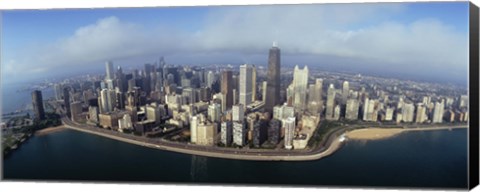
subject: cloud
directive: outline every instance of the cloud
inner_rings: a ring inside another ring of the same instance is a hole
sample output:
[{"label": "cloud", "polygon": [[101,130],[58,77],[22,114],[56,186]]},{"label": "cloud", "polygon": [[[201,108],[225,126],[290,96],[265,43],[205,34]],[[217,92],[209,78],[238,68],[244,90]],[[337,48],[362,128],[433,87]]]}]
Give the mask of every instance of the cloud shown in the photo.
[{"label": "cloud", "polygon": [[[136,58],[143,62],[148,62],[148,59],[162,55],[194,64],[204,61],[213,62],[215,58],[205,59],[209,56],[216,57],[223,54],[229,56],[237,54],[239,56],[229,58],[238,61],[252,60],[260,54],[265,54],[273,41],[278,41],[284,57],[304,54],[354,58],[364,61],[376,61],[376,63],[384,63],[383,67],[393,68],[405,73],[433,68],[438,75],[457,74],[466,74],[468,62],[468,34],[460,32],[453,27],[434,18],[420,18],[413,22],[395,21],[394,17],[402,14],[408,7],[403,4],[387,4],[324,5],[254,6],[243,6],[211,8],[208,14],[200,22],[204,25],[193,32],[179,28],[172,28],[159,23],[156,28],[148,28],[139,23],[133,23],[121,20],[114,16],[103,18],[92,24],[79,28],[70,35],[38,49],[25,51],[23,59],[15,58],[16,62],[7,63],[4,68],[7,73],[22,70],[32,69],[31,63],[38,63],[38,69],[29,71],[41,73],[66,66],[89,66],[102,65],[107,60],[122,60]],[[255,60],[260,65],[267,62]],[[225,57],[217,61],[226,61]],[[320,66],[323,61],[316,61]],[[189,62],[184,58],[192,58]]]}]

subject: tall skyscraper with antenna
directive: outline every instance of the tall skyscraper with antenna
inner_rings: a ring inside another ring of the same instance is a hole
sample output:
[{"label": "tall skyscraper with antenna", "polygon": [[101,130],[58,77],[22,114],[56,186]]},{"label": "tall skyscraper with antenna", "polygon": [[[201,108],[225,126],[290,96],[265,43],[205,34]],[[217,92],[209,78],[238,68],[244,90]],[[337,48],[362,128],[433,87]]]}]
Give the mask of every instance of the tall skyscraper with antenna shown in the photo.
[{"label": "tall skyscraper with antenna", "polygon": [[265,105],[265,111],[268,112],[272,113],[273,111],[273,107],[276,105],[281,104],[280,97],[280,50],[277,46],[277,42],[273,42],[273,46],[272,47],[269,51],[268,67],[267,78],[267,98]]}]

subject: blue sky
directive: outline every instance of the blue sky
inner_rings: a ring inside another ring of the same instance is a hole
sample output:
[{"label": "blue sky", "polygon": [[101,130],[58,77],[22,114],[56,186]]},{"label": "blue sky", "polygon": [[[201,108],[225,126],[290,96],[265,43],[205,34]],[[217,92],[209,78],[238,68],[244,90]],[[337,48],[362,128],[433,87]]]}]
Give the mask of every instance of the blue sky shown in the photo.
[{"label": "blue sky", "polygon": [[[105,60],[112,60],[121,66],[151,62],[163,54],[171,64],[207,64],[211,62],[222,63],[227,62],[234,63],[247,61],[260,65],[266,65],[266,51],[274,40],[278,41],[283,54],[285,64],[334,65],[338,63],[355,68],[386,68],[399,74],[445,79],[457,82],[466,79],[468,63],[468,2],[463,2],[437,3],[398,3],[291,5],[257,6],[170,7],[158,8],[118,8],[96,9],[40,10],[18,10],[2,12],[2,81],[14,81],[21,77],[19,71],[31,78],[44,77],[69,72],[58,69],[66,66],[73,70],[92,68],[103,69]],[[301,55],[307,55],[311,58],[329,58],[320,61],[313,59],[302,59]],[[352,61],[345,63],[345,57]]]}]

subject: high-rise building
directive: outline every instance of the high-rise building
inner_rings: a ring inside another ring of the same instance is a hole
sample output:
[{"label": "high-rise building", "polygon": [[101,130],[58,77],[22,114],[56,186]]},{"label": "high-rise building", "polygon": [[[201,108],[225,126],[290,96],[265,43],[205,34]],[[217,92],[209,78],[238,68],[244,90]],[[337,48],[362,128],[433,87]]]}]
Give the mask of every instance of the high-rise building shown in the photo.
[{"label": "high-rise building", "polygon": [[392,107],[387,107],[385,114],[385,121],[392,121],[393,119],[394,108]]},{"label": "high-rise building", "polygon": [[56,84],[54,85],[54,89],[55,99],[57,100],[61,100],[62,98],[62,93],[63,95],[62,89],[62,85],[60,84]]},{"label": "high-rise building", "polygon": [[309,73],[307,65],[306,67],[305,65],[304,69],[299,69],[298,65],[296,65],[294,69],[294,75],[292,85],[293,83],[293,106],[298,109],[300,110],[304,110],[307,100],[307,95],[308,79]]},{"label": "high-rise building", "polygon": [[443,119],[444,109],[444,100],[441,101],[443,102],[438,102],[438,100],[435,104],[435,105],[433,113],[433,117],[432,122],[435,123],[442,123]]},{"label": "high-rise building", "polygon": [[358,119],[359,103],[357,99],[348,99],[346,105],[346,107],[345,118],[350,120],[354,120]]},{"label": "high-rise building", "polygon": [[271,119],[269,123],[268,132],[268,140],[272,143],[277,144],[279,141],[280,137],[281,121],[277,119]]},{"label": "high-rise building", "polygon": [[125,130],[129,130],[133,129],[133,125],[131,116],[127,113],[128,114],[124,114],[122,118],[118,120],[119,131],[122,132]]},{"label": "high-rise building", "polygon": [[215,80],[215,76],[214,72],[210,71],[208,71],[207,75],[206,86],[211,88],[216,79]]},{"label": "high-rise building", "polygon": [[246,143],[246,135],[247,131],[244,119],[240,121],[234,121],[233,124],[233,143],[239,146],[244,146]]},{"label": "high-rise building", "polygon": [[241,104],[237,104],[239,105],[233,105],[232,110],[232,120],[235,121],[243,121],[244,119],[244,106]]},{"label": "high-rise building", "polygon": [[213,122],[219,122],[221,117],[221,105],[217,103],[213,103],[208,106],[208,119]]},{"label": "high-rise building", "polygon": [[254,125],[253,131],[252,142],[254,146],[255,147],[259,147],[266,141],[267,137],[267,135],[268,121],[264,120],[265,119],[261,119],[257,121],[256,121]]},{"label": "high-rise building", "polygon": [[270,113],[274,110],[273,109],[274,106],[282,103],[280,100],[280,65],[280,50],[277,46],[275,41],[272,47],[269,51],[268,65],[267,80],[267,98],[265,105],[265,111]]},{"label": "high-rise building", "polygon": [[108,89],[102,89],[100,93],[101,102],[100,105],[100,109],[101,113],[107,113],[111,111],[109,107],[109,98],[108,93],[109,95]]},{"label": "high-rise building", "polygon": [[417,103],[416,111],[416,115],[415,122],[418,123],[422,123],[426,121],[427,119],[426,112],[426,108],[424,104],[422,103]]},{"label": "high-rise building", "polygon": [[89,106],[88,111],[89,109],[88,113],[89,117],[88,120],[93,123],[98,123],[99,121],[99,111],[98,107],[94,106]]},{"label": "high-rise building", "polygon": [[106,64],[106,78],[104,79],[109,80],[113,80],[114,78],[114,72],[113,63],[111,61],[107,61]]},{"label": "high-rise building", "polygon": [[63,92],[64,104],[65,110],[67,117],[71,117],[70,104],[70,90],[69,92],[70,88],[69,87],[65,87],[63,88]]},{"label": "high-rise building", "polygon": [[232,71],[228,70],[222,72],[221,91],[221,92],[225,97],[226,109],[230,109],[232,107],[233,103],[233,86]]},{"label": "high-rise building", "polygon": [[213,123],[205,121],[204,121],[197,125],[197,135],[196,144],[201,145],[208,146],[212,146],[215,144],[215,140],[217,133],[217,123]]},{"label": "high-rise building", "polygon": [[349,95],[349,83],[348,81],[344,81],[343,83],[342,98],[342,102],[345,103],[346,103],[347,100]]},{"label": "high-rise building", "polygon": [[320,79],[316,79],[315,84],[315,92],[314,96],[315,100],[316,101],[320,104],[322,100],[323,79],[319,78]]},{"label": "high-rise building", "polygon": [[266,103],[267,93],[267,86],[268,88],[267,83],[267,81],[263,81],[262,84],[262,100],[265,104]]},{"label": "high-rise building", "polygon": [[286,149],[292,149],[293,147],[293,142],[295,127],[295,118],[293,117],[288,117],[284,122],[285,134],[284,145]]},{"label": "high-rise building", "polygon": [[402,114],[403,122],[413,122],[414,117],[414,113],[415,107],[413,103],[404,103],[403,107],[402,108]]},{"label": "high-rise building", "polygon": [[71,120],[74,121],[78,122],[81,118],[80,119],[80,115],[82,112],[82,107],[81,102],[77,101],[75,101],[71,103]]},{"label": "high-rise building", "polygon": [[249,105],[252,101],[252,92],[254,84],[252,83],[253,81],[253,72],[254,68],[253,66],[248,64],[245,64],[240,66],[239,87],[239,103],[243,105],[245,107]]},{"label": "high-rise building", "polygon": [[197,116],[193,116],[191,117],[190,118],[190,138],[191,136],[190,142],[192,143],[196,143],[197,141],[197,129],[199,122],[197,121],[199,121]]},{"label": "high-rise building", "polygon": [[335,103],[335,97],[336,91],[333,84],[330,84],[330,85],[327,92],[327,96],[326,111],[326,119],[329,120],[333,120],[334,111]]},{"label": "high-rise building", "polygon": [[232,122],[230,121],[225,121],[221,123],[221,143],[222,143],[227,146],[231,145],[233,132]]},{"label": "high-rise building", "polygon": [[32,100],[33,110],[35,115],[35,119],[39,120],[43,120],[45,119],[45,115],[43,103],[42,92],[39,90],[34,90],[32,93]]},{"label": "high-rise building", "polygon": [[256,85],[257,77],[257,71],[255,65],[253,65],[252,76],[252,102],[256,101],[257,89],[257,83]]}]

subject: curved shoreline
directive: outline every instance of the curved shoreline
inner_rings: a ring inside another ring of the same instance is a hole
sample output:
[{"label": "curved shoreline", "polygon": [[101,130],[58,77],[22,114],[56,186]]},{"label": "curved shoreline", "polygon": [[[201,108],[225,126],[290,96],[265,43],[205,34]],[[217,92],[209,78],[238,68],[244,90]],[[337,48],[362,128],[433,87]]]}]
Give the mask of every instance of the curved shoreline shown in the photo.
[{"label": "curved shoreline", "polygon": [[[278,151],[273,151],[262,154],[258,152],[254,152],[245,150],[232,150],[228,149],[221,152],[217,151],[208,151],[211,150],[217,150],[222,148],[218,148],[206,146],[199,146],[187,144],[179,144],[174,142],[162,140],[157,140],[156,143],[152,142],[141,141],[142,138],[136,139],[126,138],[131,136],[118,136],[111,133],[102,133],[104,132],[108,132],[108,130],[90,130],[69,125],[64,123],[66,128],[88,133],[93,134],[128,143],[151,148],[180,153],[210,157],[218,158],[242,160],[265,161],[307,161],[320,159],[332,154],[340,148],[343,142],[339,140],[343,136],[343,132],[348,138],[348,133],[365,130],[386,130],[386,128],[370,128],[353,130],[345,133],[345,129],[341,129],[331,132],[326,139],[326,149],[322,148],[302,151],[280,151],[285,154],[272,154]],[[400,129],[399,133],[388,135],[391,137],[405,131],[423,131],[447,129],[458,128],[465,128],[469,125],[465,126],[457,126],[425,128],[387,128],[391,130],[396,129]],[[164,143],[162,144],[155,144],[157,143]]]},{"label": "curved shoreline", "polygon": [[461,125],[457,126],[441,126],[417,128],[388,128],[372,127],[360,129],[356,129],[351,131],[346,132],[346,136],[350,139],[357,140],[374,140],[385,139],[393,137],[398,135],[404,132],[413,131],[432,131],[436,130],[455,129],[466,128],[469,126],[467,125]]}]

